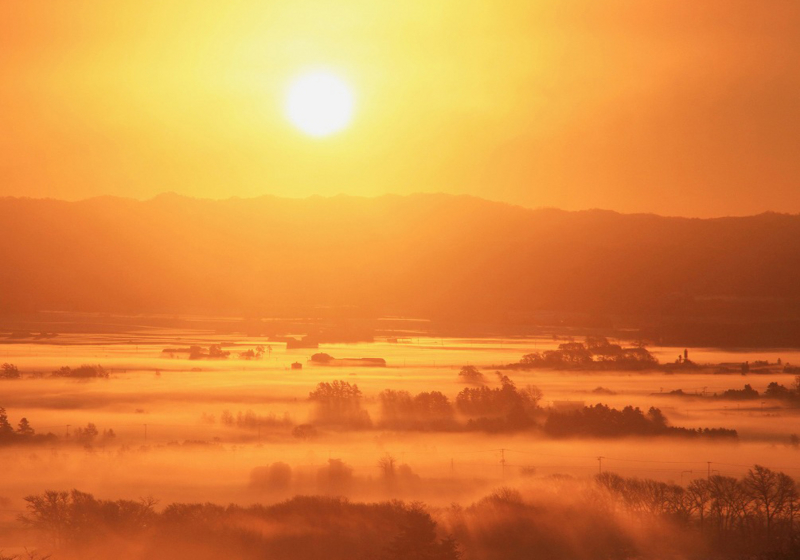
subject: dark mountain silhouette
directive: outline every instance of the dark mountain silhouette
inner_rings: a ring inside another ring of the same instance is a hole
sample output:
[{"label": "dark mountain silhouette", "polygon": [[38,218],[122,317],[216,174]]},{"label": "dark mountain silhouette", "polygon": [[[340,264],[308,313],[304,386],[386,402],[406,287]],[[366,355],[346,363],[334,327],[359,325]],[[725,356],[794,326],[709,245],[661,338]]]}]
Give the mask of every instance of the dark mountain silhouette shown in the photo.
[{"label": "dark mountain silhouette", "polygon": [[709,343],[722,332],[727,342],[766,343],[800,344],[800,216],[769,213],[750,217],[695,219],[619,214],[607,211],[568,212],[550,209],[532,210],[465,196],[431,195],[289,199],[269,197],[212,201],[165,194],[148,201],[103,197],[77,202],[10,198],[0,199],[0,314],[44,310],[182,313],[279,316],[324,309],[371,316],[397,314],[441,320],[505,324],[568,323],[599,326],[618,325],[622,318],[648,328],[651,335],[663,337],[686,336]]}]

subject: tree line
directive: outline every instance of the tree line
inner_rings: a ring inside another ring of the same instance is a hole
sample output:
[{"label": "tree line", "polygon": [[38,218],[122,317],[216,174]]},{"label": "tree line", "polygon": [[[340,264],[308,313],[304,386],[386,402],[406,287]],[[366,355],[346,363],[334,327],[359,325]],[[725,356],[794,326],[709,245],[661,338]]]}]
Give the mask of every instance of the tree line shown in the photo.
[{"label": "tree line", "polygon": [[[497,372],[499,386],[491,387],[485,385],[486,378],[471,365],[461,369],[460,377],[477,386],[463,388],[452,402],[440,391],[423,392],[413,395],[407,391],[387,389],[379,393],[380,416],[376,427],[397,430],[511,432],[529,430],[539,430],[551,437],[581,436],[588,437],[659,436],[707,437],[737,439],[737,430],[722,428],[694,429],[670,426],[659,408],[651,408],[646,414],[637,407],[628,406],[620,411],[601,404],[566,412],[541,408],[540,404],[543,394],[537,387],[530,385],[520,389],[507,375]],[[357,385],[341,380],[319,383],[308,399],[315,404],[315,424],[360,429],[371,428],[374,424],[368,412],[362,406],[363,395]]]},{"label": "tree line", "polygon": [[543,427],[545,433],[553,437],[612,437],[635,436],[674,436],[737,439],[739,435],[735,429],[713,428],[694,429],[682,427],[668,426],[666,418],[659,408],[651,407],[646,414],[637,407],[627,406],[620,411],[603,404],[596,405],[584,407],[580,410],[561,412],[554,411],[549,413]]},{"label": "tree line", "polygon": [[73,557],[162,558],[195,560],[224,557],[299,560],[370,558],[378,560],[418,559],[427,560],[527,560],[531,558],[562,560],[697,558],[768,560],[790,560],[800,556],[800,527],[797,484],[789,475],[755,464],[741,479],[720,475],[694,480],[685,486],[605,472],[586,481],[556,475],[539,479],[523,492],[504,486],[471,504],[435,508],[399,501],[360,503],[334,496],[298,496],[272,505],[226,506],[208,503],[173,503],[159,509],[156,499],[106,500],[75,490],[68,492],[49,491],[26,497],[27,512],[18,518],[43,548]]},{"label": "tree line", "polygon": [[208,503],[171,503],[158,512],[155,499],[125,500],[105,500],[77,490],[69,492],[50,491],[26,497],[27,512],[19,517],[23,525],[31,530],[42,547],[80,557],[159,558],[195,560],[217,558],[273,558],[297,560],[324,558],[330,560],[360,558],[447,560],[458,560],[461,556],[458,546],[451,536],[443,533],[423,504],[396,501],[377,503],[352,503],[342,497],[300,496],[273,505],[225,506]]},{"label": "tree line", "polygon": [[596,477],[598,485],[615,498],[616,505],[635,517],[658,517],[670,520],[680,526],[696,530],[716,549],[722,552],[753,554],[756,558],[759,553],[771,552],[774,558],[789,557],[789,553],[800,554],[800,517],[798,513],[800,498],[796,482],[789,475],[756,464],[743,478],[737,478],[715,474],[704,479],[694,479],[686,487],[645,479],[625,478],[613,473],[602,473]]},{"label": "tree line", "polygon": [[0,407],[0,445],[31,444],[50,444],[62,441],[69,441],[86,446],[90,446],[98,441],[105,442],[117,437],[113,429],[107,429],[100,432],[95,424],[90,422],[84,427],[77,427],[72,434],[61,438],[51,432],[44,434],[37,432],[25,416],[20,419],[15,430],[9,419],[5,408]]},{"label": "tree line", "polygon": [[[56,377],[79,378],[109,378],[109,372],[99,364],[84,364],[75,368],[64,366],[51,372],[50,377]],[[4,363],[0,368],[0,379],[18,379],[22,378],[22,373],[16,365],[8,363]],[[44,377],[43,372],[31,372],[26,374],[30,376],[39,378]]]},{"label": "tree line", "polygon": [[653,369],[659,365],[658,360],[642,345],[626,347],[610,342],[607,338],[599,336],[587,336],[584,342],[571,341],[559,344],[557,349],[530,353],[522,356],[519,362],[510,364],[502,367],[509,369],[527,369],[542,368],[565,369],[596,369],[607,370],[612,369],[635,370]]}]

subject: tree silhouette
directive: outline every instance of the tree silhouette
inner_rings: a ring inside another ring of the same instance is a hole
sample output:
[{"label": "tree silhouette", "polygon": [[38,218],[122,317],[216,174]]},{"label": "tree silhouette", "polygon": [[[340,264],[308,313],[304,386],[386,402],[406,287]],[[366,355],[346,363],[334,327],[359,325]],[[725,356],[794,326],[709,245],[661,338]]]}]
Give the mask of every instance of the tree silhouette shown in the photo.
[{"label": "tree silhouette", "polygon": [[382,477],[387,480],[390,480],[394,478],[396,473],[396,460],[391,454],[387,453],[382,457],[378,460],[378,466],[381,472]]},{"label": "tree silhouette", "polygon": [[309,394],[309,400],[317,404],[317,420],[323,423],[347,425],[351,427],[365,427],[371,425],[368,413],[361,409],[361,402],[362,394],[357,385],[338,380],[329,383],[325,382],[319,383],[314,391]]},{"label": "tree silhouette", "polygon": [[20,373],[16,365],[8,363],[3,363],[0,367],[0,378],[11,379],[16,379],[20,378]]},{"label": "tree silhouette", "polygon": [[0,407],[0,440],[8,439],[14,436],[14,432],[13,428],[9,422],[5,408]]},{"label": "tree silhouette", "polygon": [[426,511],[420,503],[413,503],[406,517],[399,533],[393,540],[388,548],[388,558],[402,560],[458,560],[461,556],[455,540],[450,537],[441,540],[437,540],[436,523]]},{"label": "tree silhouette", "polygon": [[461,381],[467,383],[478,385],[483,385],[486,381],[485,377],[475,366],[469,365],[462,367],[458,375]]},{"label": "tree silhouette", "polygon": [[75,437],[78,442],[83,444],[88,445],[92,444],[99,434],[96,425],[93,423],[88,423],[85,428],[77,428],[75,431]]},{"label": "tree silhouette", "polygon": [[757,514],[764,519],[768,538],[771,534],[775,517],[781,514],[787,506],[797,500],[797,492],[793,480],[782,473],[778,473],[760,465],[756,465],[749,470],[743,481],[745,490],[755,503]]},{"label": "tree silhouette", "polygon": [[23,417],[20,421],[18,425],[17,432],[20,436],[25,437],[30,437],[34,435],[34,429],[30,425],[27,419]]}]

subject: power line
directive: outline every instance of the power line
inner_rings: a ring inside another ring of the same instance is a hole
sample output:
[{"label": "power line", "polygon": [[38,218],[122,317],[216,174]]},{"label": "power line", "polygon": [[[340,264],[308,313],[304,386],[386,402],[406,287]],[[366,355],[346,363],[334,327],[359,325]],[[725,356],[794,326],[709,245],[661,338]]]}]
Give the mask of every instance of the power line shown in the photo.
[{"label": "power line", "polygon": [[703,461],[677,461],[655,460],[626,459],[624,458],[606,457],[611,460],[627,462],[646,463],[671,464],[703,464]]}]

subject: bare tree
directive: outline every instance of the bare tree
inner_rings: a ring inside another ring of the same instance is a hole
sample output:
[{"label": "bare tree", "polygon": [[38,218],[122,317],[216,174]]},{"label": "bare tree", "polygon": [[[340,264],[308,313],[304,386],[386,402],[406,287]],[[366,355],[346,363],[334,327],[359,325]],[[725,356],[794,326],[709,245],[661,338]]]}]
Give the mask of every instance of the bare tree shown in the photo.
[{"label": "bare tree", "polygon": [[387,453],[378,461],[378,466],[381,471],[382,475],[385,479],[390,479],[394,478],[396,469],[396,460],[391,454]]},{"label": "bare tree", "polygon": [[780,482],[779,474],[761,465],[755,465],[746,475],[743,482],[745,490],[753,500],[756,507],[756,514],[764,519],[766,527],[767,535],[771,534],[774,517],[781,512],[784,504],[786,490]]},{"label": "bare tree", "polygon": [[698,512],[701,531],[703,527],[707,509],[711,498],[710,488],[707,480],[703,479],[695,479],[690,482],[688,486],[688,494],[693,506],[694,511]]}]

